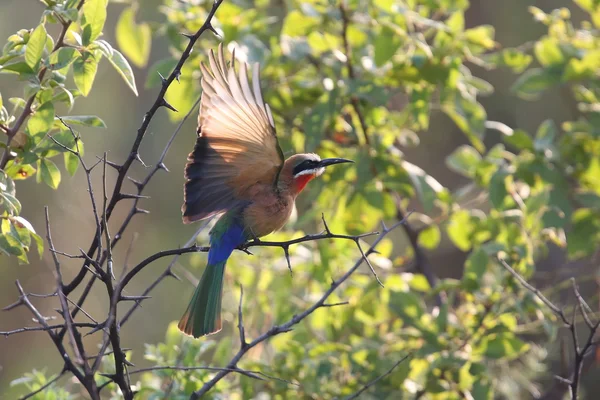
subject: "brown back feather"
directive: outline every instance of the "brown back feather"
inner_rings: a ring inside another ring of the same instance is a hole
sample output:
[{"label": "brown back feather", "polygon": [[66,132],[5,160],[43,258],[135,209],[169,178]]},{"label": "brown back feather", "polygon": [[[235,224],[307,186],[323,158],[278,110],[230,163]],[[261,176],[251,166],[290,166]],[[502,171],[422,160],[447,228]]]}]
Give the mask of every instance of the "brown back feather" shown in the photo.
[{"label": "brown back feather", "polygon": [[252,83],[254,89],[250,89],[247,74],[247,65],[243,63],[239,76],[235,73],[234,56],[229,67],[225,62],[222,45],[220,44],[217,57],[211,52],[209,58],[210,70],[201,63],[203,92],[200,105],[198,135],[194,151],[189,155],[185,170],[184,203],[182,207],[183,219],[186,223],[206,218],[229,209],[243,205],[250,200],[251,188],[257,184],[272,184],[275,190],[277,178],[283,164],[283,154],[278,144],[273,119],[268,105],[263,102],[260,86],[258,63],[254,66]]}]

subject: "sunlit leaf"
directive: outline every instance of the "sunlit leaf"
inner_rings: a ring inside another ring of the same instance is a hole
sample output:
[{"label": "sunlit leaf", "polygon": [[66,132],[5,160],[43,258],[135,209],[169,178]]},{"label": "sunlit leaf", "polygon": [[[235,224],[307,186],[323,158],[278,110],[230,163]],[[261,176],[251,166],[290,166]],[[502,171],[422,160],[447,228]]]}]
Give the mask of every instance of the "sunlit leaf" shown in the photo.
[{"label": "sunlit leaf", "polygon": [[151,42],[151,31],[149,25],[145,23],[137,24],[135,20],[136,11],[135,7],[129,7],[124,9],[119,18],[116,28],[116,37],[119,47],[125,56],[135,65],[140,68],[146,65],[150,54]]},{"label": "sunlit leaf", "polygon": [[118,51],[114,48],[112,57],[108,59],[113,66],[125,81],[130,88],[137,97],[138,94],[134,76],[131,67],[123,55]]},{"label": "sunlit leaf", "polygon": [[85,25],[89,26],[89,38],[88,43],[94,41],[102,32],[106,20],[108,0],[85,0],[83,7],[83,16],[82,23],[85,32]]},{"label": "sunlit leaf", "polygon": [[90,53],[86,53],[83,57],[76,59],[73,64],[73,70],[75,83],[77,87],[81,92],[83,96],[88,96],[94,82],[97,71],[98,63],[94,55]]},{"label": "sunlit leaf", "polygon": [[83,115],[79,116],[65,116],[61,117],[64,122],[70,125],[78,125],[91,127],[106,128],[106,125],[103,120],[96,116],[92,115]]},{"label": "sunlit leaf", "polygon": [[39,163],[39,168],[41,180],[53,189],[57,189],[60,183],[61,179],[61,175],[59,169],[53,161],[43,158]]},{"label": "sunlit leaf", "polygon": [[25,55],[25,61],[30,68],[35,69],[40,61],[41,60],[48,36],[44,25],[40,24],[31,34],[26,48]]}]

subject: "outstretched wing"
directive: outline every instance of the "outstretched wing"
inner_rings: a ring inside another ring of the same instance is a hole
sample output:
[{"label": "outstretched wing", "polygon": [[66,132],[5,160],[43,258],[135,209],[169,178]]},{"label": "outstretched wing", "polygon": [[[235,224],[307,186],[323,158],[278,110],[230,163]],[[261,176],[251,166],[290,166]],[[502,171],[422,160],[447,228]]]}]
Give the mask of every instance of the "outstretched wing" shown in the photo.
[{"label": "outstretched wing", "polygon": [[203,219],[241,205],[250,200],[253,186],[259,184],[275,184],[284,161],[282,152],[278,144],[272,115],[269,107],[263,100],[260,85],[258,63],[253,66],[252,90],[248,80],[247,63],[242,63],[238,77],[235,70],[235,58],[233,54],[230,66],[226,64],[221,44],[216,58],[212,50],[209,56],[210,69],[201,63],[202,77],[202,93],[198,123],[198,138],[193,152],[189,154],[185,170],[184,203],[182,207],[184,224]]}]

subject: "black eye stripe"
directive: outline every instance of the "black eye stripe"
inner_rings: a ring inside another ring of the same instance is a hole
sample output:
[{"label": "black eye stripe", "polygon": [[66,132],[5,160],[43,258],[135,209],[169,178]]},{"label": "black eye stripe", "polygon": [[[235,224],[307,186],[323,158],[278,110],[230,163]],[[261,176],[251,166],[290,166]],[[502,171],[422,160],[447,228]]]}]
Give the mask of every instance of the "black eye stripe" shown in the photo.
[{"label": "black eye stripe", "polygon": [[295,175],[305,170],[313,169],[317,167],[318,165],[318,161],[312,160],[305,160],[300,163],[294,167],[293,174],[294,175]]}]

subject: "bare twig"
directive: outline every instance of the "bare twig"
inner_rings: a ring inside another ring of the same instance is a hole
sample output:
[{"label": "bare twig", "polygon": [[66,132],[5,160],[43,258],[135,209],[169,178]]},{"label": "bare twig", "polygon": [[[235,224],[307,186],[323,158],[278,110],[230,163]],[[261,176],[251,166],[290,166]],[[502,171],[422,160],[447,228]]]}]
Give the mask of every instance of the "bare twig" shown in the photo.
[{"label": "bare twig", "polygon": [[69,309],[67,299],[62,290],[62,286],[63,282],[61,269],[57,254],[53,252],[54,248],[50,227],[48,207],[46,205],[45,210],[45,217],[46,223],[47,239],[50,250],[55,266],[55,272],[57,284],[57,291],[61,307],[61,313],[63,316],[65,322],[65,326],[68,333],[71,346],[76,357],[75,361],[81,365],[85,365],[85,351],[83,345],[80,340],[76,340],[76,336],[78,335],[73,326],[73,321]]},{"label": "bare twig", "polygon": [[135,370],[130,372],[131,375],[146,372],[165,370],[192,371],[202,370],[213,371],[217,371],[231,373],[238,373],[254,379],[263,380],[260,376],[267,378],[267,379],[279,381],[290,385],[299,386],[299,384],[280,378],[269,375],[259,371],[242,369],[237,367],[231,368],[224,368],[200,366],[193,366],[189,367],[183,366],[154,366]]},{"label": "bare twig", "polygon": [[16,284],[17,288],[20,294],[20,301],[30,310],[37,320],[44,328],[54,343],[61,357],[64,361],[66,369],[71,372],[86,389],[88,393],[93,400],[100,400],[95,380],[83,374],[79,368],[72,361],[59,337],[50,328],[45,319],[30,301],[27,295],[24,291],[19,281],[17,279]]},{"label": "bare twig", "polygon": [[411,354],[407,354],[407,355],[403,357],[394,364],[391,368],[381,375],[369,382],[356,392],[349,396],[344,399],[346,400],[350,400],[358,398],[360,395],[374,385],[382,379],[391,374],[397,366],[398,366],[408,358]]},{"label": "bare twig", "polygon": [[63,377],[68,370],[66,368],[62,368],[64,369],[58,374],[52,378],[50,379],[43,385],[39,388],[19,398],[19,400],[25,400],[31,398],[44,391],[58,381],[59,379]]},{"label": "bare twig", "polygon": [[[64,324],[56,324],[52,325],[33,327],[24,327],[8,331],[0,331],[0,336],[8,337],[8,336],[20,333],[29,332],[51,331],[56,329],[60,329],[64,328]],[[94,328],[98,325],[94,323],[72,323],[72,326],[76,328]]]},{"label": "bare twig", "polygon": [[[593,349],[598,348],[598,343],[593,341],[600,326],[600,320],[594,324],[589,318],[585,310],[588,306],[582,298],[574,281],[572,283],[577,302],[574,308],[571,320],[568,320],[563,310],[553,303],[541,293],[542,292],[530,284],[503,259],[497,258],[501,265],[524,287],[531,292],[543,302],[564,324],[569,330],[573,346],[574,358],[572,372],[569,378],[560,377],[556,377],[560,384],[564,387],[565,383],[570,389],[572,399],[578,399],[579,385],[583,370],[585,360],[593,353]],[[581,313],[585,322],[589,329],[588,336],[583,346],[580,346],[575,319],[577,312]],[[547,394],[541,397],[546,398]]]}]

